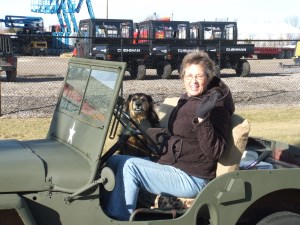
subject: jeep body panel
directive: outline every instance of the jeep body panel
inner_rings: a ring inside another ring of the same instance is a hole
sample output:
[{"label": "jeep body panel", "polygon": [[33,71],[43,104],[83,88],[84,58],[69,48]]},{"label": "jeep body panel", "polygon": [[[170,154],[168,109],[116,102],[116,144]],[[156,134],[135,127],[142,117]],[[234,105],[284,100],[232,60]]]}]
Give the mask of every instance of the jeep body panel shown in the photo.
[{"label": "jeep body panel", "polygon": [[[24,199],[22,199],[19,195],[15,194],[1,194],[0,197],[0,210],[1,224],[5,224],[9,221],[12,223],[17,224],[33,225],[37,225],[33,217],[29,208]],[[13,220],[8,220],[6,219],[10,216],[8,215],[13,215]]]},{"label": "jeep body panel", "polygon": [[14,224],[16,220],[26,225],[45,224],[74,224],[79,223],[93,224],[101,220],[100,215],[104,215],[99,206],[99,184],[104,181],[99,172],[100,159],[115,106],[119,93],[126,67],[126,63],[116,62],[104,62],[99,60],[77,59],[70,59],[68,70],[58,102],[54,112],[49,131],[45,139],[24,141],[10,140],[0,140],[0,220],[5,221],[9,224]]},{"label": "jeep body panel", "polygon": [[21,142],[14,140],[0,140],[0,175],[1,179],[0,186],[0,192],[7,192],[30,191],[43,190],[45,187],[45,169],[42,160],[31,150],[25,145]]},{"label": "jeep body panel", "polygon": [[[267,207],[271,212],[272,204],[277,204],[274,208],[284,210],[284,206],[288,202],[281,201],[283,196],[287,197],[291,190],[295,190],[294,197],[300,197],[300,182],[296,179],[291,179],[291,177],[297,177],[300,171],[300,169],[281,169],[279,170],[260,170],[238,171],[225,174],[210,182],[198,196],[189,211],[187,211],[196,216],[202,210],[208,210],[210,215],[210,222],[213,224],[223,225],[230,224],[236,224],[247,211],[252,212],[253,221],[256,221],[260,216],[265,214],[268,211],[263,207]],[[273,203],[268,200],[264,203],[263,198],[273,198]],[[296,209],[292,207],[298,213],[300,213],[299,207]],[[260,200],[262,205],[256,205]],[[254,204],[255,208],[251,209]],[[282,197],[279,196],[281,192]],[[253,222],[249,224],[254,224]]]}]

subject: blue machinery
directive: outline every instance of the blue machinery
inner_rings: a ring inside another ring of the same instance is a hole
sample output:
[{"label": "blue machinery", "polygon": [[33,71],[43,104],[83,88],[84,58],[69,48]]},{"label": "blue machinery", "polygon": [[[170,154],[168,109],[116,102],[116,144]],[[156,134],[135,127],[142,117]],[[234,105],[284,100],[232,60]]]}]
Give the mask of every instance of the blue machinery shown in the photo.
[{"label": "blue machinery", "polygon": [[[52,35],[56,37],[52,44],[54,48],[64,48],[71,45],[70,41],[73,40],[74,42],[74,38],[68,38],[73,32],[78,33],[78,25],[74,14],[80,12],[83,2],[85,1],[89,14],[91,18],[95,18],[91,2],[91,0],[80,0],[79,1],[73,0],[31,0],[31,10],[32,12],[48,14],[56,14],[58,18],[60,29],[60,31],[53,32]],[[70,19],[72,22],[71,24]]]},{"label": "blue machinery", "polygon": [[5,16],[5,19],[0,19],[0,22],[4,22],[6,27],[17,28],[27,28],[33,30],[40,31],[42,32],[44,28],[43,21],[42,17],[36,17],[22,16],[18,16],[9,15]]},{"label": "blue machinery", "polygon": [[[74,13],[79,13],[81,9],[84,0],[79,0],[76,4],[76,0],[32,0],[31,3],[31,10],[32,12],[48,14],[56,14],[61,28],[61,31],[65,33],[76,32],[78,32],[78,27],[76,19]],[[88,10],[89,14],[91,18],[95,18],[91,2],[91,0],[85,0]],[[71,19],[73,28],[71,26],[70,19]]]}]

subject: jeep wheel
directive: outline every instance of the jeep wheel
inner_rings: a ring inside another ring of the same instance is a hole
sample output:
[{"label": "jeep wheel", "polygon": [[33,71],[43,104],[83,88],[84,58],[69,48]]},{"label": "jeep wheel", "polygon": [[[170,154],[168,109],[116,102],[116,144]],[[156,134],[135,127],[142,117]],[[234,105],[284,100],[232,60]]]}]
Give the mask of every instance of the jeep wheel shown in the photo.
[{"label": "jeep wheel", "polygon": [[6,79],[8,82],[12,82],[16,81],[17,73],[17,71],[15,70],[11,71],[6,71]]},{"label": "jeep wheel", "polygon": [[280,212],[274,213],[264,218],[255,225],[281,225],[285,224],[292,225],[299,225],[300,223],[300,215],[298,214],[286,211],[282,211],[284,212]]},{"label": "jeep wheel", "polygon": [[133,79],[139,80],[143,80],[145,78],[146,74],[146,68],[145,64],[136,64],[131,66],[130,75]]},{"label": "jeep wheel", "polygon": [[160,64],[159,65],[157,68],[157,74],[160,78],[165,79],[170,79],[172,74],[172,67],[170,63],[169,62],[165,62]]},{"label": "jeep wheel", "polygon": [[241,60],[240,62],[239,60],[236,70],[236,75],[242,77],[248,76],[250,73],[250,64],[249,62],[245,60]]}]

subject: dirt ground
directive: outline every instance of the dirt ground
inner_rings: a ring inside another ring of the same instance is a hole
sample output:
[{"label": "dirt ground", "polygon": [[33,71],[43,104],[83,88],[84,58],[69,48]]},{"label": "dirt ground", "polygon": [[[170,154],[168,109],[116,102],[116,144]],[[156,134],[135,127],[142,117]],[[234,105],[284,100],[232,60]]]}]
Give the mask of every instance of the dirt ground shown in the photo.
[{"label": "dirt ground", "polygon": [[[52,115],[67,68],[68,58],[52,57],[24,57],[18,59],[18,78],[16,83],[6,82],[1,77],[1,84],[0,88],[1,94],[1,114],[3,118],[14,117],[43,117]],[[300,67],[282,68],[279,63],[288,64],[293,64],[293,60],[281,60],[273,59],[271,60],[250,60],[251,70],[250,76],[246,77],[237,77],[234,70],[226,69],[221,71],[221,76],[225,83],[231,88],[236,106],[237,107],[266,107],[270,108],[274,107],[299,106],[300,102]],[[151,94],[156,104],[160,104],[165,97],[178,96],[184,92],[182,81],[178,79],[178,73],[174,70],[172,78],[168,80],[160,79],[156,76],[156,70],[147,70],[147,75],[145,80],[131,80],[127,72],[126,74],[123,89],[124,97],[131,93],[140,92]]]}]

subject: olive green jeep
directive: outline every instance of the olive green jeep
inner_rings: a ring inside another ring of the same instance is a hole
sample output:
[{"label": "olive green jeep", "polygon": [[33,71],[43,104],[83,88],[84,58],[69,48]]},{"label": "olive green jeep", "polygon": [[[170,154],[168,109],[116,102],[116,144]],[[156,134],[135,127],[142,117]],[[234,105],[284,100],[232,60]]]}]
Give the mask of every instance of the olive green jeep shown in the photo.
[{"label": "olive green jeep", "polygon": [[[64,225],[129,224],[200,224],[224,225],[243,224],[300,224],[300,182],[297,177],[300,173],[299,164],[300,149],[274,141],[248,137],[250,127],[248,121],[235,115],[232,120],[232,134],[226,153],[218,162],[218,176],[207,185],[195,199],[189,199],[189,204],[175,206],[171,204],[167,207],[156,202],[153,206],[141,205],[132,215],[129,221],[118,221],[107,216],[102,209],[102,205],[106,204],[101,197],[103,190],[113,190],[116,180],[111,170],[105,166],[106,160],[118,151],[130,135],[145,135],[149,151],[157,151],[149,136],[123,111],[122,84],[127,63],[75,58],[71,58],[58,102],[54,112],[49,131],[45,139],[25,141],[11,140],[0,140],[0,225]],[[168,113],[177,101],[167,99],[159,108],[162,125],[167,121]],[[123,126],[131,132],[123,136],[117,135],[120,126]],[[156,200],[165,196],[156,196]],[[188,200],[177,198],[183,202]]]}]

